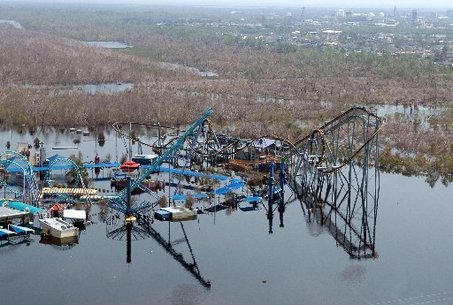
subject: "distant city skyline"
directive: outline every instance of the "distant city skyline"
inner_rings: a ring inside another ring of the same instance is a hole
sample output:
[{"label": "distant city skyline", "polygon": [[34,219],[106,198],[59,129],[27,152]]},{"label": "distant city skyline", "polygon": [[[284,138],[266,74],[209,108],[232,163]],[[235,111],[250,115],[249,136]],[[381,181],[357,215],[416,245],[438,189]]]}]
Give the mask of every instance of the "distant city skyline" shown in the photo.
[{"label": "distant city skyline", "polygon": [[344,8],[391,8],[395,7],[406,8],[438,8],[453,9],[453,0],[433,0],[429,1],[423,0],[369,0],[365,1],[357,0],[346,0],[341,2],[334,0],[319,0],[315,1],[311,0],[21,0],[17,1],[11,0],[4,1],[0,0],[0,2],[25,2],[29,1],[33,2],[72,3],[96,3],[129,4],[167,5],[202,6],[242,7],[252,6],[261,7],[321,7]]}]

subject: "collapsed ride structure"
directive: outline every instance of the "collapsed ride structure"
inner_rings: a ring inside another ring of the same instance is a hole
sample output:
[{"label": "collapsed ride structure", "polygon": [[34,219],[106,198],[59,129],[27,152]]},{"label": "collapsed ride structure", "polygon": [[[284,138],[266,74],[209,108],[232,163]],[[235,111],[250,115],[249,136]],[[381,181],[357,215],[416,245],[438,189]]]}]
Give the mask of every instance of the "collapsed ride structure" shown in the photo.
[{"label": "collapsed ride structure", "polygon": [[[203,173],[203,170],[221,165],[236,172],[240,172],[245,181],[229,180],[230,184],[201,195],[223,194],[237,187],[247,186],[252,190],[257,184],[268,188],[260,194],[243,198],[255,207],[258,201],[263,204],[269,223],[269,233],[272,233],[273,211],[278,210],[280,217],[280,226],[283,226],[283,215],[286,205],[295,201],[299,202],[310,233],[316,235],[324,231],[329,232],[340,246],[353,258],[373,258],[377,256],[375,244],[377,216],[380,187],[378,135],[382,125],[381,119],[364,108],[352,108],[315,130],[307,136],[295,142],[272,136],[263,136],[246,140],[216,133],[209,119],[213,112],[209,107],[188,129],[181,130],[156,124],[151,126],[157,128],[157,142],[147,144],[131,134],[129,124],[129,133],[125,133],[120,123],[114,124],[114,129],[121,135],[126,147],[126,140],[151,147],[156,154],[132,180],[129,176],[127,186],[109,199],[108,205],[115,213],[108,218],[108,237],[115,239],[127,238],[128,263],[130,262],[131,240],[152,237],[161,245],[201,283],[208,288],[211,283],[202,277],[182,223],[181,227],[192,261],[188,261],[182,254],[173,249],[173,242],[166,240],[155,230],[150,222],[150,213],[160,202],[157,193],[144,182],[154,173],[167,170],[169,177],[173,171],[182,175],[209,178],[222,176]],[[81,175],[81,167],[71,160],[58,156],[49,159],[47,166],[34,169],[21,154],[8,151],[0,154],[2,177],[0,186],[31,204],[36,205],[45,190],[39,190],[34,171],[45,171],[45,181],[50,181],[51,169],[71,169],[76,182],[89,202],[90,195]],[[150,194],[156,201],[132,203],[131,193],[137,189]],[[5,177],[12,173],[19,173],[23,188],[10,187]],[[294,199],[284,201],[284,192],[288,185],[294,195]],[[267,172],[257,178],[251,172]],[[63,199],[64,194],[56,193],[56,198]],[[260,200],[267,198],[267,206]],[[192,171],[194,165],[201,171]],[[130,143],[127,154],[131,156]],[[216,212],[216,208],[208,210]]]},{"label": "collapsed ride structure", "polygon": [[[327,230],[352,258],[369,258],[378,256],[375,247],[375,235],[380,186],[378,134],[382,125],[381,119],[364,108],[352,108],[314,131],[309,135],[294,143],[278,137],[262,136],[254,139],[246,140],[216,134],[208,118],[213,114],[212,109],[208,109],[188,128],[184,131],[173,129],[170,138],[162,134],[159,124],[158,140],[150,146],[159,154],[143,172],[131,182],[130,188],[122,190],[118,195],[109,201],[109,206],[122,213],[139,216],[158,204],[146,202],[130,205],[129,193],[137,188],[146,189],[142,182],[165,162],[177,166],[176,160],[182,156],[185,158],[184,166],[195,164],[202,168],[214,167],[220,164],[235,170],[247,171],[261,167],[273,170],[261,183],[269,186],[270,191],[274,182],[282,185],[283,180],[287,180],[289,186],[297,196],[311,233],[316,235],[319,230]],[[278,208],[280,213],[285,208],[272,206],[273,191],[266,197],[270,198],[268,207],[265,206],[270,224],[270,234],[272,231],[272,211]],[[131,135],[124,132],[118,122],[114,128],[130,141]],[[279,179],[273,179],[274,168],[280,168]],[[268,166],[277,162],[280,166]],[[246,181],[251,186],[251,180]],[[140,141],[137,137],[133,141]]]},{"label": "collapsed ride structure", "polygon": [[380,186],[378,133],[382,125],[381,119],[363,108],[352,108],[294,144],[295,152],[290,155],[289,184],[301,200],[301,206],[309,224],[315,222],[327,229],[337,242],[352,258],[368,258],[377,256],[375,245],[376,226]]}]

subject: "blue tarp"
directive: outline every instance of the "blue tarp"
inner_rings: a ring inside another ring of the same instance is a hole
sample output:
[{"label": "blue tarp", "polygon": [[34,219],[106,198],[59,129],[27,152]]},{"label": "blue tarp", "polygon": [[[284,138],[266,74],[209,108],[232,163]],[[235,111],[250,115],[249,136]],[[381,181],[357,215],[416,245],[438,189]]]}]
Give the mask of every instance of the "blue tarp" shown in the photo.
[{"label": "blue tarp", "polygon": [[[13,209],[15,209],[21,211],[25,211],[28,209],[29,212],[33,214],[38,213],[43,213],[47,212],[43,209],[17,201],[6,201],[8,206]],[[2,203],[5,202],[4,200]]]},{"label": "blue tarp", "polygon": [[11,225],[9,226],[14,232],[19,233],[26,233],[26,231],[18,227]]},{"label": "blue tarp", "polygon": [[225,194],[233,192],[235,189],[239,189],[243,187],[244,185],[244,181],[243,183],[242,179],[238,180],[236,179],[231,180],[236,182],[232,183],[231,183],[215,190],[214,193],[220,195],[225,195]]},{"label": "blue tarp", "polygon": [[[66,164],[56,165],[60,162],[58,162],[50,168],[47,166],[34,166],[33,169],[34,172],[37,172],[53,170],[69,170],[73,168],[72,164]],[[105,163],[100,163],[96,164],[92,163],[88,163],[82,164],[82,167],[87,168],[116,168],[120,166],[120,163],[116,162],[103,162]],[[16,165],[12,164],[6,167],[6,168],[9,173],[15,173],[24,172],[22,171],[24,170]]]},{"label": "blue tarp", "polygon": [[14,156],[15,157],[7,158],[9,159],[2,160],[2,166],[9,172],[22,172],[28,168],[28,162],[18,157]]},{"label": "blue tarp", "polygon": [[232,184],[237,183],[244,183],[244,180],[243,179],[238,177],[239,178],[234,178],[230,180],[231,185]]},{"label": "blue tarp", "polygon": [[23,227],[13,225],[9,225],[9,227],[10,229],[18,234],[21,234],[29,232],[29,231],[26,230],[26,228],[21,228]]},{"label": "blue tarp", "polygon": [[67,161],[67,158],[62,156],[58,154],[54,154],[56,155],[51,156],[46,159],[46,161],[48,160],[50,164],[53,163],[62,163],[67,164],[65,163],[70,163],[70,161]]},{"label": "blue tarp", "polygon": [[182,194],[177,194],[173,196],[172,199],[173,200],[184,200],[188,197],[186,195]]},{"label": "blue tarp", "polygon": [[123,179],[127,178],[128,175],[124,172],[121,170],[119,170],[114,173],[114,178],[117,179]]},{"label": "blue tarp", "polygon": [[[204,177],[211,178],[216,180],[223,181],[228,180],[228,177],[223,175],[217,174],[208,174],[189,170],[185,169],[184,170],[165,167],[160,166],[156,168],[156,171],[163,172],[169,172],[173,174],[178,174],[191,176],[198,177]],[[141,168],[147,169],[150,166],[141,166]]]},{"label": "blue tarp", "polygon": [[51,168],[46,166],[40,167],[33,167],[33,171],[36,172],[46,171],[53,170],[69,170],[73,168],[73,166],[69,164],[64,164],[66,165],[53,165]]},{"label": "blue tarp", "polygon": [[208,198],[208,195],[205,193],[197,193],[199,194],[194,194],[191,196],[195,199],[203,199]]},{"label": "blue tarp", "polygon": [[[208,195],[205,193],[193,193],[195,194],[190,194],[192,198],[197,199],[203,199],[208,198]],[[172,197],[172,200],[186,200],[188,196],[189,195],[181,194],[177,194]]]},{"label": "blue tarp", "polygon": [[224,195],[228,193],[231,193],[233,190],[230,188],[226,186],[219,188],[214,191],[216,195],[217,194],[220,195]]},{"label": "blue tarp", "polygon": [[231,189],[239,189],[243,187],[244,186],[244,182],[234,182],[236,183],[232,183],[225,186],[226,187],[230,188]]},{"label": "blue tarp", "polygon": [[257,202],[261,202],[262,201],[262,197],[258,196],[250,196],[245,198],[244,197],[244,201],[251,203]]}]

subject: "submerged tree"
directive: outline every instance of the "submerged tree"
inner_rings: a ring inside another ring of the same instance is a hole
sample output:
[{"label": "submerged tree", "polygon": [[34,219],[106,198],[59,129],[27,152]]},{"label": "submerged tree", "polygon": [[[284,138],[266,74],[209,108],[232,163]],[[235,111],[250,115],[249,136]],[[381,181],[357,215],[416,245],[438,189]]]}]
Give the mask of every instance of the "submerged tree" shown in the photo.
[{"label": "submerged tree", "polygon": [[194,205],[195,201],[191,194],[188,194],[187,197],[185,205],[186,208],[192,209],[193,205]]},{"label": "submerged tree", "polygon": [[161,197],[160,197],[158,201],[158,205],[162,208],[168,207],[168,200],[166,196],[165,195]]},{"label": "submerged tree", "polygon": [[101,131],[98,136],[98,143],[100,147],[103,147],[105,143],[105,136],[103,132],[104,131]]},{"label": "submerged tree", "polygon": [[73,166],[65,175],[68,186],[77,187],[81,187],[83,186],[88,187],[90,181],[89,176],[89,174],[87,170],[83,165],[82,159],[80,156],[78,157],[74,156],[76,155],[71,155],[70,158],[74,163],[74,164],[78,166]]},{"label": "submerged tree", "polygon": [[39,149],[40,145],[40,141],[41,142],[37,136],[34,140],[34,147],[35,149]]}]

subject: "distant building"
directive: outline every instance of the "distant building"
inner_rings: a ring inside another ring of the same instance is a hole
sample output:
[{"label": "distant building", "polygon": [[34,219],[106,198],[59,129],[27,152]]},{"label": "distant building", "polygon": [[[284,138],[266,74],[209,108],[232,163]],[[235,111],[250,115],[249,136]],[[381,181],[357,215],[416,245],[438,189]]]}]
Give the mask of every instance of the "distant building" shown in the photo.
[{"label": "distant building", "polygon": [[416,9],[413,9],[411,15],[411,19],[414,23],[418,21],[418,14]]},{"label": "distant building", "polygon": [[398,13],[397,8],[395,5],[393,11],[393,16],[396,17],[398,17]]},{"label": "distant building", "polygon": [[336,17],[343,18],[345,17],[345,11],[342,9],[338,9],[336,12]]}]

